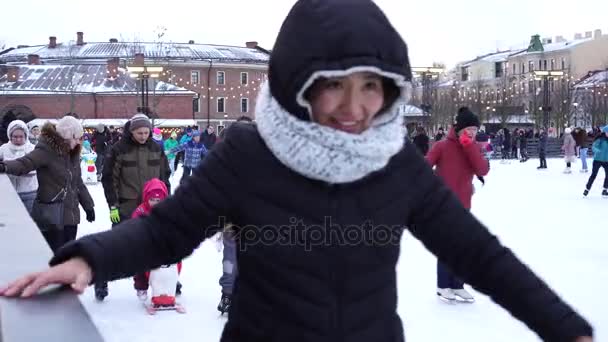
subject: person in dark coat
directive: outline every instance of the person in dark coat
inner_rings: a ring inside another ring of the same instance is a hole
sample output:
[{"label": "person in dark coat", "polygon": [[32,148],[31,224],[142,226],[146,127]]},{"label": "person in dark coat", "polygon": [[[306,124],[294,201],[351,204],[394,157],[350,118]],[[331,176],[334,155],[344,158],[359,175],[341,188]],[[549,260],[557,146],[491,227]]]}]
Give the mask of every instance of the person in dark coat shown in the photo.
[{"label": "person in dark coat", "polygon": [[589,141],[587,133],[584,128],[578,127],[574,131],[573,137],[574,137],[579,157],[581,160],[582,167],[580,171],[582,173],[588,172],[588,167],[587,160],[589,148]]},{"label": "person in dark coat", "polygon": [[282,25],[269,59],[269,81],[261,86],[255,111],[256,125],[236,123],[174,195],[155,206],[148,216],[121,223],[117,229],[89,235],[59,250],[50,262],[52,268],[23,278],[0,290],[2,296],[31,296],[43,286],[58,280],[81,292],[92,282],[130,277],[137,272],[177,262],[191,254],[206,239],[215,235],[230,221],[236,231],[238,274],[221,342],[260,342],[265,341],[316,342],[404,342],[404,327],[397,311],[397,265],[402,235],[406,228],[459,277],[489,296],[546,341],[591,341],[592,327],[463,206],[451,190],[437,177],[413,144],[404,139],[403,118],[398,109],[407,102],[412,75],[406,44],[373,0],[298,0]]},{"label": "person in dark coat", "polygon": [[[157,178],[164,182],[170,192],[171,186],[169,181],[170,173],[168,161],[163,149],[152,138],[152,125],[148,117],[143,114],[136,114],[126,123],[123,132],[123,137],[112,148],[107,151],[102,176],[102,183],[107,203],[110,210],[110,217],[113,227],[124,221],[128,220],[142,201],[143,190],[146,183],[152,179]],[[108,284],[101,279],[95,285],[95,295],[98,300],[103,300],[108,294]]]},{"label": "person in dark coat", "polygon": [[[82,179],[80,162],[81,140],[83,129],[78,120],[70,116],[64,116],[57,124],[47,123],[42,128],[39,142],[33,151],[20,158],[9,161],[0,162],[0,172],[20,176],[36,171],[38,182],[38,188],[32,211],[32,216],[52,250],[55,251],[64,244],[75,239],[77,235],[77,227],[80,222],[80,213],[79,204],[84,208],[87,221],[93,222],[95,218],[94,203]],[[37,206],[41,208],[40,204],[51,203],[59,201],[64,203],[63,221],[58,225],[45,222],[36,216]]]},{"label": "person in dark coat", "polygon": [[424,156],[428,153],[430,140],[423,127],[418,127],[416,130],[416,135],[413,139],[414,144],[422,154]]},{"label": "person in dark coat", "polygon": [[509,162],[510,157],[510,153],[512,149],[511,146],[512,138],[511,140],[511,135],[510,131],[506,128],[503,129],[504,135],[504,137],[502,149],[502,157],[505,162]]},{"label": "person in dark coat", "polygon": [[98,181],[102,179],[101,178],[106,150],[111,140],[109,133],[104,124],[99,124],[96,128],[93,139],[95,143],[95,151],[97,155],[96,158],[95,165],[96,165]]},{"label": "person in dark coat", "polygon": [[528,134],[524,130],[520,130],[519,133],[519,139],[518,137],[520,153],[521,157],[520,162],[526,162],[529,158],[527,152],[527,144]]},{"label": "person in dark coat", "polygon": [[538,151],[540,162],[540,166],[536,169],[547,169],[546,155],[547,139],[547,135],[544,129],[542,127],[539,132]]},{"label": "person in dark coat", "polygon": [[434,141],[435,139],[435,142],[442,140],[445,136],[445,134],[443,128],[439,128],[438,132],[435,136]]},{"label": "person in dark coat", "polygon": [[201,133],[201,140],[202,142],[205,146],[207,150],[209,150],[215,145],[217,138],[217,137],[214,131],[214,127],[210,125],[208,125],[206,129]]},{"label": "person in dark coat", "polygon": [[8,127],[11,122],[17,119],[16,115],[11,111],[8,111],[2,118],[2,120],[0,124],[0,145],[7,144],[10,140],[10,139],[8,135]]}]

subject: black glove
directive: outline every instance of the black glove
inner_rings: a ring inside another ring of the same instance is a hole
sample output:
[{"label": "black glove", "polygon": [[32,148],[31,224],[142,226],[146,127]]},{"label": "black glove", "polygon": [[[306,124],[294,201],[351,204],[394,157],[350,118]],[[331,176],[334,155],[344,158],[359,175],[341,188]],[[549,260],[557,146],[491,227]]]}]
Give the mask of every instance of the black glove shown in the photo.
[{"label": "black glove", "polygon": [[6,171],[6,167],[1,161],[0,163],[0,173],[5,173]]},{"label": "black glove", "polygon": [[86,220],[89,222],[94,222],[95,220],[95,211],[92,209],[88,210],[85,210],[86,214]]}]

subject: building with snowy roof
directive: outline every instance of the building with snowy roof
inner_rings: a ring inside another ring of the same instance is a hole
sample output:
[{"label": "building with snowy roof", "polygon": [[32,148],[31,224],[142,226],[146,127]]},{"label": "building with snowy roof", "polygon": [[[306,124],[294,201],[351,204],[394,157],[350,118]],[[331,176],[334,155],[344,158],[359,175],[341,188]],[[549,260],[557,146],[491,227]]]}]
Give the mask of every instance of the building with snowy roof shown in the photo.
[{"label": "building with snowy roof", "polygon": [[[50,37],[47,44],[32,46],[20,46],[3,51],[0,56],[0,114],[7,111],[7,105],[26,107],[37,117],[56,117],[73,110],[82,117],[123,119],[133,114],[137,108],[138,81],[129,78],[127,70],[129,65],[162,66],[163,70],[150,88],[151,105],[163,103],[165,107],[152,108],[160,118],[171,119],[194,120],[199,123],[218,126],[244,115],[253,117],[255,102],[261,83],[265,81],[270,51],[263,49],[255,42],[247,42],[244,47],[206,44],[198,44],[193,41],[187,43],[145,42],[120,42],[113,38],[106,42],[86,42],[82,32],[78,32],[75,40],[61,44],[56,37]],[[101,109],[98,97],[103,96],[108,100]],[[110,96],[118,103],[110,106]],[[38,104],[42,96],[47,104]],[[37,96],[36,101],[25,96]],[[115,78],[109,76],[116,71]],[[71,101],[63,100],[67,95]],[[130,95],[134,99],[126,101]],[[180,102],[171,105],[174,100]],[[16,75],[18,79],[10,79]]]}]

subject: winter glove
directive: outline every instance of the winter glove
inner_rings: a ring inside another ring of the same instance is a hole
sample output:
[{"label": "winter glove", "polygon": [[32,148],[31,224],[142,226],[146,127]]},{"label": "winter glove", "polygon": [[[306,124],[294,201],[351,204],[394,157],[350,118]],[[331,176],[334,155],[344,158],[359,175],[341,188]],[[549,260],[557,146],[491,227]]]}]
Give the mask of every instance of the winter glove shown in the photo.
[{"label": "winter glove", "polygon": [[94,222],[95,220],[95,213],[94,209],[88,209],[90,210],[85,210],[86,216],[86,220],[89,222]]},{"label": "winter glove", "polygon": [[470,146],[473,142],[473,140],[466,134],[461,134],[459,138],[459,140],[460,144],[464,147],[466,147]]},{"label": "winter glove", "polygon": [[112,207],[110,211],[110,216],[112,224],[113,223],[119,223],[120,221],[120,217],[118,208]]}]

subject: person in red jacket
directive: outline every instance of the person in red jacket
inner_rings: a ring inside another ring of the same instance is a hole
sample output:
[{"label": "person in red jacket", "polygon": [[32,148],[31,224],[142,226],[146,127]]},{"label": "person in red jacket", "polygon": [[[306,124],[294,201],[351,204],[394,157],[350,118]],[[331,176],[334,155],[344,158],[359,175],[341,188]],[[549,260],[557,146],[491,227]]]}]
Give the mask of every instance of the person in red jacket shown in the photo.
[{"label": "person in red jacket", "polygon": [[[139,205],[133,213],[131,218],[138,218],[149,214],[153,207],[159,203],[167,197],[168,197],[168,190],[164,182],[157,178],[153,178],[144,185],[143,196],[143,203]],[[143,273],[139,273],[134,276],[134,288],[136,289],[138,298],[142,300],[147,300],[147,291],[149,287],[149,272],[145,272]],[[176,294],[181,294],[181,285],[178,281],[176,288]],[[181,262],[177,264],[178,269],[178,273],[181,273]]]},{"label": "person in red jacket", "polygon": [[[447,138],[435,143],[425,158],[432,166],[436,166],[436,172],[457,196],[465,208],[470,209],[473,192],[473,176],[481,178],[489,172],[489,163],[482,153],[481,146],[474,140],[481,123],[477,116],[465,107],[459,109],[455,124],[448,134]],[[451,303],[457,301],[474,302],[474,297],[464,289],[464,283],[448,270],[446,266],[438,261],[437,270],[437,294],[439,298]]]}]

